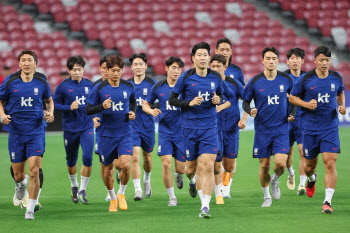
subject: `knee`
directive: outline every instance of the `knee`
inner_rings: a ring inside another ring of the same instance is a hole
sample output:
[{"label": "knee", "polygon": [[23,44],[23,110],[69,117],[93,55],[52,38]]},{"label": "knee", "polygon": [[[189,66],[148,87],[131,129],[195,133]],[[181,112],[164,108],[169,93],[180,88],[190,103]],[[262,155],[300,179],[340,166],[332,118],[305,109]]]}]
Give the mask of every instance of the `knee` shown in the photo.
[{"label": "knee", "polygon": [[235,168],[234,170],[234,165],[232,164],[224,164],[224,168],[226,172],[231,172],[229,173],[234,172]]},{"label": "knee", "polygon": [[125,172],[126,173],[130,170],[130,166],[129,163],[124,163],[119,166],[121,171]]},{"label": "knee", "polygon": [[278,160],[280,161],[275,161],[275,163],[276,167],[281,168],[286,168],[286,162],[284,161]]},{"label": "knee", "polygon": [[189,165],[186,169],[186,174],[187,176],[192,175],[194,175],[196,171],[197,170],[193,167],[189,167]]},{"label": "knee", "polygon": [[331,170],[335,169],[335,167],[336,161],[334,160],[326,160],[325,159],[324,164],[326,170]]},{"label": "knee", "polygon": [[16,182],[20,182],[24,180],[25,179],[25,175],[27,175],[23,172],[14,172],[14,178]]},{"label": "knee", "polygon": [[140,161],[140,157],[138,156],[132,156],[132,160],[131,158],[132,162],[133,163],[137,163],[137,165]]},{"label": "knee", "polygon": [[213,173],[214,171],[214,163],[210,161],[206,161],[208,162],[203,163],[202,170],[203,172],[208,173]]},{"label": "knee", "polygon": [[151,155],[147,154],[148,155],[144,155],[144,161],[149,163],[150,161],[151,163],[152,159]]},{"label": "knee", "polygon": [[29,170],[29,174],[31,179],[35,177],[39,176],[39,167],[37,166],[31,166]]},{"label": "knee", "polygon": [[311,164],[307,164],[306,162],[304,169],[305,173],[308,175],[312,175],[314,173],[315,169],[315,167]]},{"label": "knee", "polygon": [[175,168],[175,172],[179,174],[184,174],[185,172],[185,166],[178,166],[176,167]]},{"label": "knee", "polygon": [[91,167],[92,165],[92,160],[93,162],[92,156],[89,158],[83,158],[83,165],[86,167]]},{"label": "knee", "polygon": [[171,169],[171,163],[170,163],[167,161],[163,161],[162,165],[162,169],[165,171],[170,171]]}]

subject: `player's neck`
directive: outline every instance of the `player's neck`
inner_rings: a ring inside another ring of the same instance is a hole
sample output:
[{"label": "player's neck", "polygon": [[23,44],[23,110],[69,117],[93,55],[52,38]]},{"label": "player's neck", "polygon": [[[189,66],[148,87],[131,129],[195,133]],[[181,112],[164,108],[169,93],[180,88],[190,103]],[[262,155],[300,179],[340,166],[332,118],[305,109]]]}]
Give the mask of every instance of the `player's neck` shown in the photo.
[{"label": "player's neck", "polygon": [[224,73],[220,73],[221,76],[224,81],[226,79],[226,75]]},{"label": "player's neck", "polygon": [[103,75],[102,80],[102,81],[106,81],[104,80],[108,79],[108,77],[104,77]]},{"label": "player's neck", "polygon": [[135,84],[139,84],[144,80],[146,75],[144,74],[140,76],[136,76],[135,74],[134,78],[134,82]]},{"label": "player's neck", "polygon": [[82,77],[78,79],[73,79],[72,77],[72,79],[78,83],[80,83],[82,81]]},{"label": "player's neck", "polygon": [[25,82],[31,82],[33,80],[34,74],[34,73],[25,74],[22,70],[21,75],[21,77],[24,83]]},{"label": "player's neck", "polygon": [[301,74],[301,70],[300,69],[296,70],[290,69],[292,70],[290,70],[292,75],[296,77],[299,77]]},{"label": "player's neck", "polygon": [[316,73],[318,77],[322,79],[323,78],[327,78],[329,74],[329,70],[328,70],[324,72],[316,68]]},{"label": "player's neck", "polygon": [[169,86],[170,87],[174,87],[175,83],[176,85],[176,80],[174,80],[169,77],[167,77],[167,82]]},{"label": "player's neck", "polygon": [[113,87],[118,87],[120,84],[120,79],[119,79],[115,81],[114,81],[110,79],[108,79],[109,84]]},{"label": "player's neck", "polygon": [[277,76],[277,70],[267,70],[265,69],[264,73],[265,77],[269,80],[274,80]]},{"label": "player's neck", "polygon": [[203,69],[201,69],[197,67],[196,68],[196,72],[199,76],[204,77],[206,77],[208,72],[208,69],[207,68]]}]

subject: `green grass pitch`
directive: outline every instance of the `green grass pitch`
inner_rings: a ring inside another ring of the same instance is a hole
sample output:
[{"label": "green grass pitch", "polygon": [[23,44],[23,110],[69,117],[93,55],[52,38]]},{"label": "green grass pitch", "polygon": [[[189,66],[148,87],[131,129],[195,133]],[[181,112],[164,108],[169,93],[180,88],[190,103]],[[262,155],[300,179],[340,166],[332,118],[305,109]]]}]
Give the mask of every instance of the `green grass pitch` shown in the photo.
[{"label": "green grass pitch", "polygon": [[[332,204],[334,211],[332,215],[325,215],[321,213],[322,203],[324,199],[324,168],[321,160],[317,169],[318,177],[314,198],[296,195],[296,190],[291,191],[286,188],[286,173],[280,178],[281,197],[280,201],[273,201],[271,208],[260,208],[263,196],[258,177],[259,164],[257,159],[252,159],[252,150],[254,135],[253,131],[242,132],[240,136],[240,148],[237,163],[237,169],[231,189],[232,199],[225,199],[225,205],[215,205],[215,195],[212,196],[210,213],[213,219],[199,219],[200,200],[191,198],[188,192],[188,183],[186,178],[184,189],[178,190],[175,186],[175,192],[179,203],[177,207],[167,207],[168,197],[161,178],[161,162],[154,150],[153,157],[152,186],[153,192],[152,197],[139,202],[133,201],[134,191],[132,180],[130,180],[126,191],[128,210],[115,213],[108,213],[109,203],[104,201],[106,193],[100,174],[100,167],[98,157],[94,154],[93,171],[87,190],[89,205],[75,204],[70,199],[71,188],[67,173],[65,156],[62,135],[47,134],[46,151],[43,161],[44,182],[43,189],[40,199],[43,208],[35,214],[36,220],[32,221],[24,221],[24,210],[13,206],[14,185],[9,171],[10,163],[7,147],[7,135],[0,136],[0,147],[2,158],[0,165],[0,174],[1,180],[0,191],[0,232],[79,232],[174,232],[350,232],[350,181],[349,174],[350,128],[340,128],[340,135],[342,152],[337,161],[338,181]],[[296,185],[300,184],[298,168],[299,159],[296,145],[293,166],[296,170]],[[81,158],[77,165],[81,167]],[[118,184],[114,185],[118,191]]]}]

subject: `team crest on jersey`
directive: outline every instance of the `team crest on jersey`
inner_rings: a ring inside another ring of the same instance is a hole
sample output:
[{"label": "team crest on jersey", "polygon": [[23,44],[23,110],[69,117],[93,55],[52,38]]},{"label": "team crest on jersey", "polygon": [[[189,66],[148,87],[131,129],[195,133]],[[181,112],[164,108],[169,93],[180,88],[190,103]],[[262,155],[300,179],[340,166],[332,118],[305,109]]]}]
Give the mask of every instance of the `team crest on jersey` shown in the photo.
[{"label": "team crest on jersey", "polygon": [[159,145],[158,148],[158,153],[161,152],[161,145]]},{"label": "team crest on jersey", "polygon": [[308,150],[309,149],[305,149],[305,155],[308,156],[309,155]]},{"label": "team crest on jersey", "polygon": [[143,95],[146,95],[147,96],[148,89],[146,88],[144,88],[143,91]]},{"label": "team crest on jersey", "polygon": [[190,155],[189,150],[186,150],[186,156],[189,157],[190,157]]},{"label": "team crest on jersey", "polygon": [[15,158],[15,152],[12,152],[11,155],[12,160],[16,159]]},{"label": "team crest on jersey", "polygon": [[34,88],[34,95],[38,95],[38,88]]},{"label": "team crest on jersey", "polygon": [[215,83],[213,82],[211,82],[211,89],[214,90],[215,88]]},{"label": "team crest on jersey", "polygon": [[230,74],[230,76],[233,80],[234,79],[234,75],[232,74]]},{"label": "team crest on jersey", "polygon": [[280,85],[280,92],[284,92],[284,85]]},{"label": "team crest on jersey", "polygon": [[124,91],[123,92],[124,99],[127,99],[127,93],[128,92]]},{"label": "team crest on jersey", "polygon": [[331,91],[335,91],[335,84],[333,83],[331,83]]},{"label": "team crest on jersey", "polygon": [[254,155],[258,155],[258,148],[254,148]]},{"label": "team crest on jersey", "polygon": [[85,87],[85,94],[89,94],[89,88],[87,87]]}]

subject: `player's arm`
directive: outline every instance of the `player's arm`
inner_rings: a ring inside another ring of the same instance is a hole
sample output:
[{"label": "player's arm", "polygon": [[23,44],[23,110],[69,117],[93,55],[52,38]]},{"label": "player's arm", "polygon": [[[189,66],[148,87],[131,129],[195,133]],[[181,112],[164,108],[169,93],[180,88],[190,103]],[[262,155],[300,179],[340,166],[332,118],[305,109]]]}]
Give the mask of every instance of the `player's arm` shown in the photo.
[{"label": "player's arm", "polygon": [[136,116],[137,103],[135,98],[133,93],[130,97],[129,102],[130,112],[128,113],[129,115],[129,120],[135,120]]},{"label": "player's arm", "polygon": [[111,97],[107,99],[101,104],[99,105],[92,105],[89,103],[87,103],[86,109],[86,113],[87,115],[91,115],[96,114],[103,111],[103,110],[111,108],[111,104],[112,102]]},{"label": "player's arm", "polygon": [[297,96],[295,96],[291,94],[289,96],[289,102],[294,105],[298,106],[312,110],[316,109],[317,105],[317,101],[313,99],[308,102],[303,101],[302,99]]},{"label": "player's arm", "polygon": [[180,107],[190,107],[198,105],[198,106],[203,102],[203,98],[201,97],[196,97],[192,100],[191,101],[189,100],[185,101],[178,99],[179,95],[179,94],[176,93],[172,91],[172,92],[169,98],[169,104],[173,106]]},{"label": "player's arm", "polygon": [[146,113],[153,116],[157,117],[158,115],[162,113],[158,108],[154,108],[154,109],[151,108],[151,104],[146,101],[145,99],[142,103],[142,110]]},{"label": "player's arm", "polygon": [[339,114],[340,112],[343,116],[344,115],[346,114],[345,101],[345,95],[344,91],[338,95],[337,98],[337,102],[339,106],[338,108]]},{"label": "player's arm", "polygon": [[54,121],[54,102],[51,96],[50,98],[46,99],[44,99],[45,105],[46,103],[46,108],[47,110],[45,112],[45,120],[50,123]]},{"label": "player's arm", "polygon": [[4,101],[0,100],[0,115],[2,123],[5,125],[9,124],[11,121],[11,116],[6,114],[4,109],[3,102]]},{"label": "player's arm", "polygon": [[246,88],[244,89],[243,94],[243,102],[242,107],[244,111],[252,117],[255,117],[257,114],[257,109],[255,108],[251,108],[250,106],[252,98],[253,100],[254,94],[254,93],[251,86],[251,81],[254,79],[251,79],[248,84]]}]

